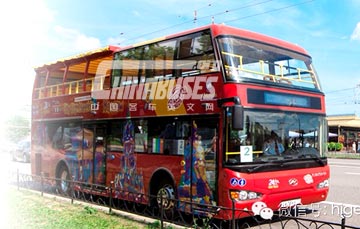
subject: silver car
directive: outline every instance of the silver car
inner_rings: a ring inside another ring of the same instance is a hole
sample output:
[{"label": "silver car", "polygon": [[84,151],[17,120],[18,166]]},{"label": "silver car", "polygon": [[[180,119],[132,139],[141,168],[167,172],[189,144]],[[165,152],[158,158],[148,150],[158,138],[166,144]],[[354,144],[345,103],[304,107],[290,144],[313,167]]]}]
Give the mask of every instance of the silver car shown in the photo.
[{"label": "silver car", "polygon": [[30,157],[31,147],[30,140],[21,140],[11,152],[13,161],[21,161],[27,163],[31,162],[30,161]]}]

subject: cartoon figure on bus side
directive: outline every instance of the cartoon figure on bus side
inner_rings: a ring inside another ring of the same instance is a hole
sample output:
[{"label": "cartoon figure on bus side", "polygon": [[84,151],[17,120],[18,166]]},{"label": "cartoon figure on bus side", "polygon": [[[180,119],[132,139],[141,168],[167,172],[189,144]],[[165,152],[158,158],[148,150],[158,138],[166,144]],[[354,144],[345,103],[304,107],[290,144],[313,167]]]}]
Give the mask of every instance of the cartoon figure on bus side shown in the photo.
[{"label": "cartoon figure on bus side", "polygon": [[[211,204],[212,200],[212,192],[207,179],[206,174],[206,170],[205,151],[201,141],[201,136],[197,134],[197,125],[194,120],[193,125],[193,135],[186,146],[184,150],[184,170],[183,168],[180,184],[178,188],[179,198],[185,201],[190,201],[190,196],[191,194],[194,201],[203,204]],[[193,150],[191,154],[191,149]],[[193,179],[191,182],[191,178]]]},{"label": "cartoon figure on bus side", "polygon": [[194,141],[193,146],[194,144],[195,154],[194,167],[196,178],[196,185],[197,197],[201,198],[201,199],[200,203],[207,204],[209,204],[212,197],[211,190],[207,180],[206,174],[206,170],[205,153],[203,146],[201,144],[201,136],[195,136],[199,139]]},{"label": "cartoon figure on bus side", "polygon": [[124,171],[131,171],[135,169],[136,165],[134,151],[134,147],[135,141],[133,135],[134,128],[132,123],[131,121],[127,121],[124,127],[123,134],[123,140],[124,154],[122,160],[122,165],[124,169]]},{"label": "cartoon figure on bus side", "polygon": [[95,159],[94,157],[95,163],[95,167],[94,171],[95,183],[98,184],[104,184],[105,182],[105,158],[106,160],[105,154],[105,150],[104,141],[102,137],[98,137],[96,140],[95,145]]},{"label": "cartoon figure on bus side", "polygon": [[123,181],[122,179],[122,185],[124,189],[130,191],[134,191],[131,179],[132,175],[134,175],[136,166],[136,163],[134,153],[134,144],[133,129],[133,125],[131,121],[129,121],[124,125],[123,134],[123,154],[121,158],[121,168]]},{"label": "cartoon figure on bus side", "polygon": [[78,150],[76,151],[77,155],[78,165],[76,165],[79,171],[79,175],[78,177],[76,172],[75,175],[75,179],[80,181],[87,182],[92,182],[93,160],[93,142],[94,134],[92,130],[84,128],[81,129],[72,138],[72,146]]},{"label": "cartoon figure on bus side", "polygon": [[[144,193],[143,176],[142,171],[136,171],[137,169],[135,151],[134,152],[135,147],[134,128],[133,124],[130,120],[125,123],[123,130],[123,139],[122,137],[123,145],[123,154],[120,160],[120,169],[119,173],[115,177],[115,187],[125,191],[140,193]],[[116,194],[117,195],[120,193]]]}]

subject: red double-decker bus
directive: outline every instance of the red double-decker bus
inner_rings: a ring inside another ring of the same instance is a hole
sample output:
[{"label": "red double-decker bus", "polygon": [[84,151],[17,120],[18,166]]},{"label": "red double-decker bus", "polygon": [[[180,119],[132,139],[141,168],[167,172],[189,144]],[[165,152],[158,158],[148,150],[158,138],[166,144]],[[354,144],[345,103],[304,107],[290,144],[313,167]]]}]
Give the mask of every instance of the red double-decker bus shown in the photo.
[{"label": "red double-decker bus", "polygon": [[[147,197],[139,201],[145,204],[159,204],[160,199],[165,200],[161,206],[168,210],[175,208],[186,211],[195,210],[182,202],[249,210],[255,215],[261,214],[264,207],[273,211],[301,204],[308,204],[325,200],[328,194],[329,178],[329,169],[325,155],[327,136],[324,96],[310,56],[304,49],[296,45],[267,36],[223,25],[214,24],[122,48],[111,46],[37,67],[33,93],[32,114],[32,174],[58,178],[58,189],[66,193],[69,189],[69,179],[101,187],[113,185],[113,198],[127,198],[121,193],[128,192],[156,196],[154,203]],[[223,208],[214,217],[229,220],[233,215]],[[235,216],[239,218],[249,215],[240,213]]]}]

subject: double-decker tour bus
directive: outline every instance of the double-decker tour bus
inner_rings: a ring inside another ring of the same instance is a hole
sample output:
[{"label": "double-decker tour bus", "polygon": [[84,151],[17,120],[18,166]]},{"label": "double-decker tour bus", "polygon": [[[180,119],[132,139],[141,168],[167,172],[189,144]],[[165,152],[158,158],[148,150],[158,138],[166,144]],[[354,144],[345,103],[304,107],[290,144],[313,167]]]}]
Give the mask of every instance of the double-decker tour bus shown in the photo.
[{"label": "double-decker tour bus", "polygon": [[[69,189],[69,180],[79,181],[83,184],[98,185],[98,194],[107,192],[100,187],[113,185],[113,198],[127,199],[126,193],[138,193],[144,196],[155,196],[155,202],[151,198],[131,199],[142,203],[159,205],[160,199],[165,210],[177,209],[195,213],[195,209],[182,202],[224,207],[214,216],[221,219],[233,218],[229,208],[251,210],[255,216],[265,207],[273,211],[286,207],[323,201],[327,197],[329,185],[329,169],[325,155],[327,136],[324,96],[310,56],[302,47],[271,37],[224,25],[211,24],[206,26],[126,47],[108,47],[61,60],[35,68],[36,76],[33,92],[32,109],[32,174],[58,179],[57,188],[66,193]],[[248,216],[239,211],[235,218]]]}]

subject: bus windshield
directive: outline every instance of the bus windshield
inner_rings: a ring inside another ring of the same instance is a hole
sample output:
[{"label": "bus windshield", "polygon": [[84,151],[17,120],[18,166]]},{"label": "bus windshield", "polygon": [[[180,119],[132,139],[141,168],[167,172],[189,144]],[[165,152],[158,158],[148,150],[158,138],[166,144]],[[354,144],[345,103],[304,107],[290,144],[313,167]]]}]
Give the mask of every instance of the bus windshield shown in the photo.
[{"label": "bus windshield", "polygon": [[[321,153],[326,141],[326,124],[325,117],[314,114],[307,114],[283,112],[245,111],[245,122],[244,129],[240,131],[231,129],[231,116],[228,116],[226,154],[225,152],[226,163],[232,164],[251,163],[274,161],[313,159],[317,159],[322,156]],[[240,151],[245,149],[247,145],[249,154],[245,157]]]},{"label": "bus windshield", "polygon": [[304,55],[284,49],[275,46],[242,39],[234,37],[222,37],[218,39],[219,45],[226,76],[225,77],[227,81],[236,82],[250,80],[254,81],[259,80],[275,83],[285,86],[290,86],[321,90],[315,71],[312,65],[312,59],[308,56]]}]

